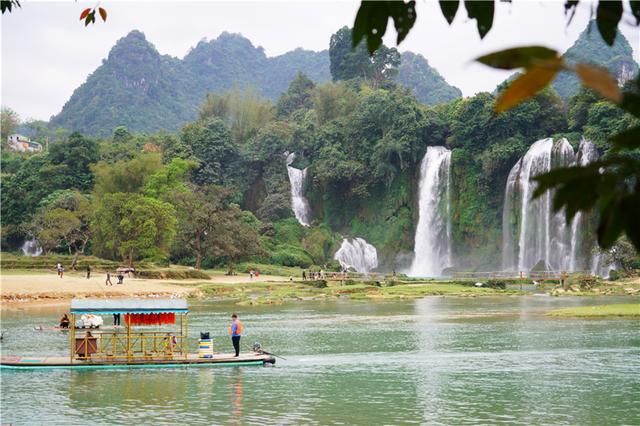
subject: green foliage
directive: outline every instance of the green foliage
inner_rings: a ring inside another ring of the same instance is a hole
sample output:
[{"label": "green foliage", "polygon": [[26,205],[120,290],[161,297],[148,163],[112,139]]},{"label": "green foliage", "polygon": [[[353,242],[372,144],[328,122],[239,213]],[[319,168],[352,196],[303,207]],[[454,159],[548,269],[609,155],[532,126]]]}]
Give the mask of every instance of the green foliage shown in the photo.
[{"label": "green foliage", "polygon": [[372,56],[382,45],[382,38],[385,34],[388,20],[392,18],[397,32],[397,44],[401,43],[414,25],[416,19],[415,2],[413,0],[406,3],[403,1],[391,0],[393,1],[362,1],[354,22],[353,47],[357,46],[363,38],[367,38],[367,47],[368,51]]},{"label": "green foliage", "polygon": [[19,116],[15,111],[8,107],[2,105],[0,112],[0,140],[4,146],[7,140],[8,136],[14,133],[20,124],[20,120]]},{"label": "green foliage", "polygon": [[279,245],[270,255],[269,261],[272,263],[291,267],[295,266],[307,268],[313,264],[313,260],[309,254],[295,245],[289,245],[285,244],[283,245]]},{"label": "green foliage", "polygon": [[276,106],[277,116],[281,118],[290,116],[295,111],[301,109],[310,109],[312,106],[312,93],[315,85],[304,73],[299,73],[296,77],[290,84],[288,89],[278,99]]},{"label": "green foliage", "polygon": [[101,161],[93,167],[96,181],[94,189],[94,193],[99,197],[105,194],[114,193],[137,193],[142,192],[148,179],[162,168],[161,155],[156,153],[141,153],[130,160],[123,160],[112,163]]},{"label": "green foliage", "polygon": [[176,215],[174,207],[170,204],[159,200],[132,193],[108,193],[101,197],[96,207],[95,218],[91,225],[95,236],[94,245],[95,253],[108,258],[119,256],[131,265],[133,261],[141,258],[160,259],[167,257],[176,231]]},{"label": "green foliage", "polygon": [[178,221],[174,252],[181,254],[195,255],[195,268],[200,270],[204,257],[222,258],[235,261],[239,258],[262,253],[258,233],[260,222],[249,212],[243,211],[236,205],[229,202],[231,191],[219,186],[210,185],[202,187],[191,187],[184,191],[174,191],[168,198],[176,209]]},{"label": "green foliage", "polygon": [[268,122],[273,119],[273,107],[271,103],[261,98],[255,90],[248,90],[240,91],[235,89],[219,96],[209,93],[207,94],[199,112],[199,117],[201,121],[206,121],[212,118],[219,118],[231,132],[235,145],[241,145],[247,142],[251,137],[255,136],[256,132]]},{"label": "green foliage", "polygon": [[461,91],[457,88],[449,85],[439,73],[433,68],[429,64],[426,58],[419,54],[415,54],[411,52],[405,52],[401,54],[401,59],[396,81],[402,85],[411,89],[418,100],[423,103],[431,105],[446,103],[462,96]]},{"label": "green foliage", "polygon": [[[378,44],[370,56],[363,44],[358,45],[355,39],[352,40],[352,32],[346,25],[331,37],[329,53],[331,62],[331,72],[333,81],[360,79],[370,80],[374,87],[379,87],[385,79],[392,79],[397,73],[397,69],[400,63],[400,55],[395,48],[391,48]],[[398,3],[396,2],[376,2],[381,4],[386,3]]]},{"label": "green foliage", "polygon": [[3,178],[1,182],[2,188],[2,200],[1,204],[3,225],[27,223],[36,210],[37,206],[43,198],[57,190],[75,188],[81,190],[90,190],[93,184],[94,177],[91,171],[91,166],[98,158],[97,143],[74,132],[67,141],[60,142],[51,147],[50,152],[33,155],[21,163],[19,170],[14,174]]},{"label": "green foliage", "polygon": [[197,166],[196,162],[175,158],[172,161],[157,172],[147,178],[144,185],[144,195],[154,198],[164,199],[172,193],[183,192],[187,190],[185,182],[189,176],[189,172]]},{"label": "green foliage", "polygon": [[52,164],[60,166],[59,173],[64,175],[66,188],[76,188],[82,191],[89,190],[93,187],[93,175],[90,169],[90,165],[98,161],[99,157],[98,148],[96,142],[77,133],[72,133],[66,141],[60,142],[52,145],[49,150],[48,155],[49,159]]},{"label": "green foliage", "polygon": [[188,124],[182,129],[181,138],[185,144],[191,147],[196,158],[200,160],[200,164],[193,174],[193,181],[201,185],[210,184],[227,184],[232,182],[233,169],[238,158],[238,147],[233,143],[231,134],[220,118],[212,118],[205,121]]},{"label": "green foliage", "polygon": [[6,11],[7,12],[11,13],[13,8],[20,8],[21,6],[19,1],[17,0],[2,0],[0,3],[0,8],[3,15]]}]

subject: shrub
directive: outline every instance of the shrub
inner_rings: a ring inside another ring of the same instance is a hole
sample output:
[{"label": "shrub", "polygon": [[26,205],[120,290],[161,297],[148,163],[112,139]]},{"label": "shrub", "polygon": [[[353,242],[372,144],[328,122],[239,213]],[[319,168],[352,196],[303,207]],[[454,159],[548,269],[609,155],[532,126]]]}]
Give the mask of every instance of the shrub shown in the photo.
[{"label": "shrub", "polygon": [[270,262],[276,264],[287,266],[298,266],[303,268],[307,268],[313,264],[311,257],[305,251],[293,246],[287,245],[278,246],[274,252],[270,255]]},{"label": "shrub", "polygon": [[309,281],[304,281],[304,284],[317,288],[327,288],[327,281],[325,280],[307,280]]},{"label": "shrub", "polygon": [[160,279],[200,279],[209,280],[211,279],[209,275],[199,270],[192,269],[187,269],[183,270],[141,270],[136,273],[137,278]]}]

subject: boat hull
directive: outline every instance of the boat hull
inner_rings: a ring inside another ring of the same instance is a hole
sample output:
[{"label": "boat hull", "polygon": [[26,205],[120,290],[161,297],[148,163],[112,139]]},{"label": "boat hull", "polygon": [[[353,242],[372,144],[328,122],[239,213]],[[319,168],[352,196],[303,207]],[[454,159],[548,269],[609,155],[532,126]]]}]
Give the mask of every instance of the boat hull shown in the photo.
[{"label": "boat hull", "polygon": [[275,364],[275,358],[269,355],[253,353],[251,354],[242,354],[238,357],[228,354],[217,354],[210,358],[199,358],[197,354],[190,354],[186,357],[141,358],[125,359],[91,358],[84,360],[72,360],[68,357],[37,357],[5,356],[0,359],[0,369],[7,370],[33,370],[56,369],[105,369],[128,368],[165,368],[190,367],[237,366]]}]

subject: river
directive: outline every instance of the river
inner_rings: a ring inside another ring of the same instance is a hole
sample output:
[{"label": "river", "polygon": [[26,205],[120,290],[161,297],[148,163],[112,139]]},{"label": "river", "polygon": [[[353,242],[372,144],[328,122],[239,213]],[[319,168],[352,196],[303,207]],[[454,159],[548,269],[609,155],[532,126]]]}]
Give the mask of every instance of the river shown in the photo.
[{"label": "river", "polygon": [[[640,424],[640,320],[607,319],[595,320],[549,318],[543,314],[551,309],[571,306],[638,301],[638,298],[607,298],[526,296],[522,297],[441,298],[433,297],[407,302],[301,302],[276,306],[242,307],[221,303],[192,302],[190,317],[191,350],[195,351],[198,331],[210,331],[222,350],[231,350],[226,331],[231,310],[237,310],[245,326],[244,344],[260,341],[264,347],[286,358],[278,360],[275,367],[236,367],[94,370],[2,371],[0,422],[15,424],[298,424],[568,424],[575,425]],[[65,333],[36,331],[34,326],[54,324],[62,312],[44,309],[2,310],[2,354],[67,354],[68,341]]]}]

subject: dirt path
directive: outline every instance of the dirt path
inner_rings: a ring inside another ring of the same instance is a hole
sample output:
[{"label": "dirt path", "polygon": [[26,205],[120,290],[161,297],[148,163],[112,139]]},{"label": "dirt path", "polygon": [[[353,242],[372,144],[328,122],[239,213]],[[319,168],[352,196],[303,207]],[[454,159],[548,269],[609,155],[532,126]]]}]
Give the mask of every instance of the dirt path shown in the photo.
[{"label": "dirt path", "polygon": [[78,273],[67,274],[61,279],[54,273],[27,273],[23,274],[11,272],[0,274],[0,296],[3,305],[28,302],[49,303],[55,301],[62,301],[77,297],[178,297],[197,296],[199,292],[196,284],[205,282],[214,283],[235,283],[281,281],[287,279],[283,277],[261,276],[252,280],[247,276],[212,276],[211,281],[197,280],[169,280],[125,278],[123,286],[116,284],[117,278],[112,276],[111,281],[115,284],[111,286],[105,285],[106,275],[99,274],[88,279]]}]

